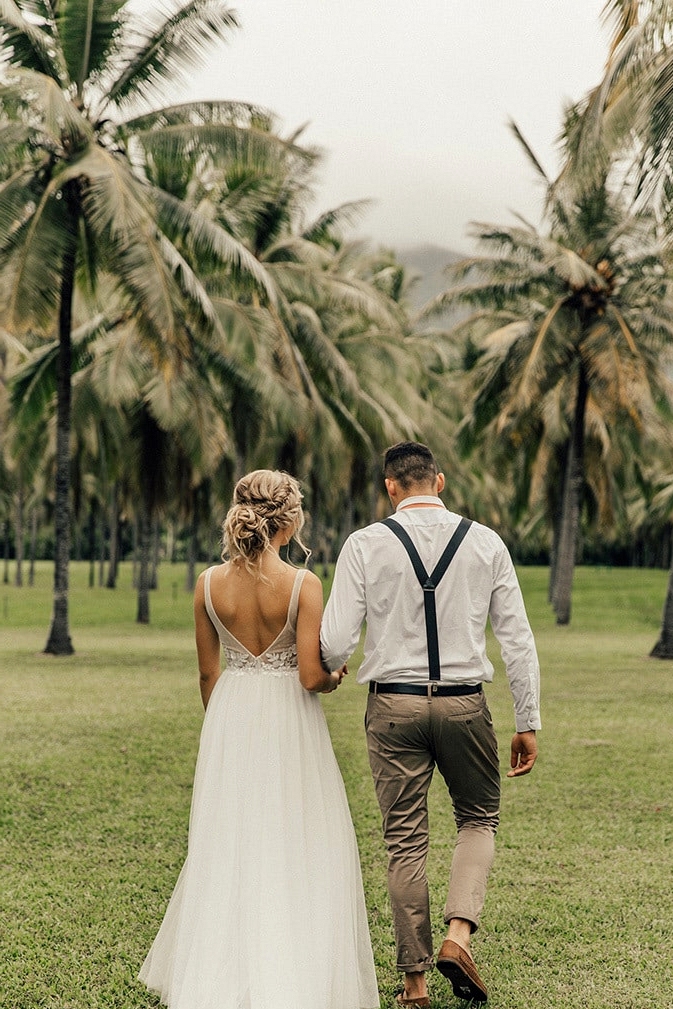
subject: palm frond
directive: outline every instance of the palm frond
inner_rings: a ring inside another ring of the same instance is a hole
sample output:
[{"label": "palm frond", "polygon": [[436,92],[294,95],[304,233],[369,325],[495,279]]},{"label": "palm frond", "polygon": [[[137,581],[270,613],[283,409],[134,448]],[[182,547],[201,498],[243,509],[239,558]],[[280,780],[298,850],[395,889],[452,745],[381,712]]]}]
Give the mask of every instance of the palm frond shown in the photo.
[{"label": "palm frond", "polygon": [[269,167],[278,165],[279,156],[286,159],[289,153],[299,158],[305,153],[273,134],[255,127],[226,123],[178,123],[142,131],[133,131],[134,142],[142,145],[147,160],[183,157],[192,161],[207,158],[212,165],[219,167],[235,164],[240,168],[247,166],[260,172]]},{"label": "palm frond", "polygon": [[277,296],[273,282],[263,265],[238,241],[217,224],[185,203],[154,187],[152,193],[160,213],[159,220],[169,235],[180,236],[187,247],[193,250],[194,254],[212,262],[216,261],[251,279],[264,292],[271,303],[275,303]]},{"label": "palm frond", "polygon": [[12,333],[0,326],[0,345],[4,355],[11,355],[19,358],[23,358],[29,355],[30,351]]},{"label": "palm frond", "polygon": [[41,199],[42,188],[37,185],[32,167],[22,165],[0,184],[0,264],[4,261],[8,252],[15,248],[19,231],[34,212],[36,203]]},{"label": "palm frond", "polygon": [[41,136],[44,142],[62,154],[66,145],[68,150],[78,152],[93,136],[93,131],[87,119],[70,100],[57,79],[31,69],[16,67],[4,75],[0,88],[0,105],[5,107],[13,119],[24,119],[32,128],[34,141],[39,144]]},{"label": "palm frond", "polygon": [[29,125],[12,120],[12,121],[0,124],[0,178],[4,179],[8,173],[25,163],[25,159],[29,147],[29,143],[33,136],[33,130]]},{"label": "palm frond", "polygon": [[325,270],[330,266],[331,260],[329,251],[301,235],[283,235],[264,250],[263,261],[270,267],[275,264],[285,262],[299,263],[316,270]]},{"label": "palm frond", "polygon": [[607,284],[603,277],[580,255],[572,249],[557,245],[548,259],[549,266],[571,289],[578,290],[592,285],[596,290],[607,289]]},{"label": "palm frond", "polygon": [[[48,413],[56,392],[57,378],[58,341],[50,341],[33,352],[28,359],[13,375],[10,385],[10,399],[17,423],[21,426],[31,427],[41,422]],[[71,373],[75,374],[92,361],[92,346],[101,335],[117,325],[117,321],[100,314],[72,333],[72,346]]]},{"label": "palm frond", "polygon": [[78,99],[83,99],[86,81],[96,82],[107,62],[111,46],[120,28],[119,13],[125,5],[125,0],[69,0],[56,6],[56,26],[69,78],[76,86]]},{"label": "palm frond", "polygon": [[[265,133],[274,134],[279,126],[274,113],[260,106],[245,102],[225,100],[213,101],[200,100],[164,106],[141,114],[122,118],[120,122],[125,130],[139,135],[172,127],[228,126],[237,126],[242,129],[249,128]],[[298,151],[306,151],[292,138],[285,142]]]},{"label": "palm frond", "polygon": [[239,26],[237,16],[224,0],[190,0],[186,3],[174,4],[174,10],[167,16],[164,10],[148,11],[125,22],[117,43],[119,56],[124,60],[124,67],[107,89],[99,114],[111,104],[122,108],[135,107],[140,101],[152,106],[167,92],[186,82],[188,72],[203,64],[206,49],[226,38],[228,34]]},{"label": "palm frond", "polygon": [[514,120],[510,120],[508,124],[511,131],[514,135],[522,148],[527,157],[529,162],[536,172],[547,185],[550,185],[550,179],[537,157]]},{"label": "palm frond", "polygon": [[63,87],[67,82],[64,66],[59,59],[60,54],[51,30],[53,26],[47,18],[48,12],[44,4],[34,5],[39,9],[34,11],[42,23],[36,24],[24,16],[20,6],[12,0],[0,0],[0,44],[4,53],[8,54],[11,66],[29,69],[51,78]]},{"label": "palm frond", "polygon": [[[28,206],[19,226],[13,229],[12,238],[13,254],[3,272],[4,280],[0,288],[0,316],[8,327],[18,332],[34,328],[45,331],[51,328],[60,293],[61,267],[64,251],[73,238],[71,219],[65,201],[56,199],[61,190],[60,179],[52,179],[40,195],[31,212]],[[0,207],[6,214],[7,206],[0,203]]]},{"label": "palm frond", "polygon": [[342,228],[351,226],[358,221],[371,205],[371,200],[359,200],[357,201],[350,201],[324,212],[316,219],[305,227],[302,232],[302,237],[307,241],[318,244],[332,240],[336,234],[339,238]]},{"label": "palm frond", "polygon": [[[91,147],[79,161],[69,165],[59,175],[60,183],[79,179],[83,188],[81,210],[91,235],[100,241],[106,250],[106,266],[135,305],[140,325],[145,325],[148,337],[157,351],[180,348],[188,352],[187,324],[210,327],[214,321],[212,306],[204,288],[184,258],[159,230],[153,215],[150,189],[135,177],[125,159],[100,147]],[[188,303],[180,304],[184,295]]]}]

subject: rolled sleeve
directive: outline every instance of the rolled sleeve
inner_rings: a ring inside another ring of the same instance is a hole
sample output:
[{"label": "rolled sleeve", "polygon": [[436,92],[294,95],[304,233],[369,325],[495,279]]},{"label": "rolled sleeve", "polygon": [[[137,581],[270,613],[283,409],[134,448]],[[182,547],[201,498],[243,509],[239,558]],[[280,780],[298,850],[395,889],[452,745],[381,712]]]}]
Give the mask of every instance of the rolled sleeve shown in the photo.
[{"label": "rolled sleeve", "polygon": [[505,545],[494,561],[494,585],[489,612],[491,625],[500,647],[513,699],[516,731],[522,732],[541,729],[539,696],[540,692],[540,670],[533,634],[528,620],[522,595],[514,567]]},{"label": "rolled sleeve", "polygon": [[338,669],[348,661],[359,641],[361,629],[366,613],[364,567],[355,537],[351,536],[346,541],[337,561],[331,592],[323,615],[320,634],[321,652],[324,663],[331,670]]}]

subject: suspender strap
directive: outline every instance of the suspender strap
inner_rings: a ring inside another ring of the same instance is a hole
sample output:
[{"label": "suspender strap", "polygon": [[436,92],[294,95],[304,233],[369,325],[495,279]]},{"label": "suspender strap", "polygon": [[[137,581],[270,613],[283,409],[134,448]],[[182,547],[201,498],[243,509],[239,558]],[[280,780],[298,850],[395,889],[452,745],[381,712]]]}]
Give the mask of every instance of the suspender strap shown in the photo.
[{"label": "suspender strap", "polygon": [[429,668],[429,679],[440,680],[440,661],[435,599],[435,590],[446,571],[471,524],[471,520],[462,518],[433,571],[428,573],[409,535],[399,522],[392,518],[388,518],[382,521],[398,538],[406,549],[418,580],[424,591],[424,608]]}]

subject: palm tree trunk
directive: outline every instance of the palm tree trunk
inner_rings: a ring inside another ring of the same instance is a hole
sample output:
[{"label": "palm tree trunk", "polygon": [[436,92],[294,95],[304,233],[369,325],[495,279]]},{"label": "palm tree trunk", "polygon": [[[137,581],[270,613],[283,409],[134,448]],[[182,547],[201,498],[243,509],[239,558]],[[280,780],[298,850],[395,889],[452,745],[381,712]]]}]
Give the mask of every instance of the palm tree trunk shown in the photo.
[{"label": "palm tree trunk", "polygon": [[29,564],[28,583],[30,587],[34,587],[35,573],[35,567],[38,523],[37,512],[37,508],[35,505],[31,508],[30,517],[31,515],[30,533]]},{"label": "palm tree trunk", "polygon": [[95,586],[96,547],[96,501],[93,497],[90,503],[88,530],[89,574],[88,585],[92,590]]},{"label": "palm tree trunk", "polygon": [[3,583],[4,584],[8,585],[10,581],[9,570],[9,561],[11,550],[11,544],[10,540],[11,536],[11,528],[9,519],[5,519],[4,526],[4,560]]},{"label": "palm tree trunk", "polygon": [[138,578],[137,610],[136,623],[149,624],[150,618],[149,586],[150,578],[151,525],[150,515],[146,503],[142,501],[138,523],[138,551],[139,555]]},{"label": "palm tree trunk", "polygon": [[175,561],[175,527],[173,521],[169,521],[167,524],[166,535],[166,559],[169,564],[173,565]]},{"label": "palm tree trunk", "polygon": [[[559,541],[563,506],[563,495],[556,494],[551,511],[552,538],[549,562],[550,568],[549,572],[548,599],[549,604],[553,606],[555,595]],[[568,448],[567,444],[563,451],[566,467],[568,458]]]},{"label": "palm tree trunk", "polygon": [[100,508],[98,511],[99,550],[98,563],[98,587],[103,587],[105,580],[106,535],[105,512],[104,508]]},{"label": "palm tree trunk", "polygon": [[670,570],[666,597],[663,612],[661,631],[659,637],[650,654],[650,657],[665,659],[673,659],[673,563]]},{"label": "palm tree trunk", "polygon": [[158,519],[154,519],[152,523],[151,532],[150,559],[149,586],[152,591],[158,589],[158,569],[160,557],[160,532]]},{"label": "palm tree trunk", "polygon": [[186,573],[185,588],[188,593],[193,593],[195,588],[196,580],[196,565],[198,557],[199,546],[198,541],[198,521],[196,496],[193,492],[192,497],[192,512],[187,547],[187,566]]},{"label": "palm tree trunk", "polygon": [[116,585],[118,566],[119,540],[119,516],[117,484],[113,483],[110,502],[109,533],[109,560],[108,575],[106,585],[107,589],[114,589]]},{"label": "palm tree trunk", "polygon": [[572,589],[578,536],[581,502],[584,480],[584,428],[588,388],[588,384],[583,365],[580,362],[576,399],[569,451],[564,481],[562,513],[559,534],[553,597],[553,603],[558,625],[566,625],[570,623]]},{"label": "palm tree trunk", "polygon": [[16,561],[15,584],[18,588],[23,586],[23,567],[24,545],[24,499],[22,483],[19,478],[17,489],[15,531],[15,557]]},{"label": "palm tree trunk", "polygon": [[71,655],[74,651],[69,632],[68,600],[69,586],[70,524],[70,501],[69,497],[70,475],[71,381],[71,354],[72,303],[74,293],[76,248],[74,235],[64,254],[61,282],[59,321],[59,351],[57,365],[57,421],[56,444],[54,587],[52,623],[44,652],[55,655]]}]

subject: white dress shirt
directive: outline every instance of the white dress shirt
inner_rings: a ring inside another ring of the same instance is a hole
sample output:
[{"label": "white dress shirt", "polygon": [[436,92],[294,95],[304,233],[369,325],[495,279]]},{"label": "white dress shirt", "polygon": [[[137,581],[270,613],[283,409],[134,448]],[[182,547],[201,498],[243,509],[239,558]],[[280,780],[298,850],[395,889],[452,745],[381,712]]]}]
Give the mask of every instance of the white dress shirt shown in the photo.
[{"label": "white dress shirt", "polygon": [[[351,534],[340,553],[321,629],[321,650],[327,666],[334,671],[351,657],[359,639],[362,623],[366,622],[364,657],[357,676],[359,683],[382,682],[428,683],[429,676],[423,593],[405,548],[391,530],[379,522]],[[516,731],[539,729],[539,663],[516,572],[505,544],[495,531],[474,521],[435,591],[442,683],[473,684],[492,681],[494,669],[486,653],[485,631],[488,618],[498,641],[514,702]],[[433,570],[461,518],[446,509],[438,497],[406,497],[397,508],[395,518],[408,532],[428,572]]]}]

